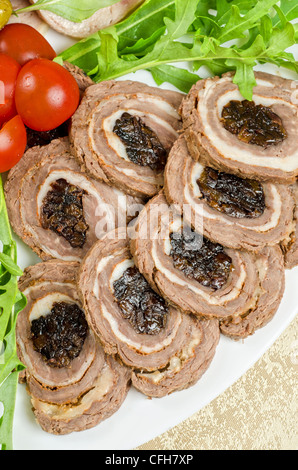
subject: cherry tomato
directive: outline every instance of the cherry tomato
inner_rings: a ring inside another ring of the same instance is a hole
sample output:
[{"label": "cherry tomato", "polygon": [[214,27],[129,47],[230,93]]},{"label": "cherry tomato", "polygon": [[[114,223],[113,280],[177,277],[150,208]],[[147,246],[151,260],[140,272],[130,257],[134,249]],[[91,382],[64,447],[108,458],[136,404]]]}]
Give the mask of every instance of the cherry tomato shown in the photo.
[{"label": "cherry tomato", "polygon": [[0,54],[0,128],[3,124],[3,123],[9,120],[17,114],[14,98],[15,98],[15,89],[17,77],[22,67],[12,58],[4,54]]},{"label": "cherry tomato", "polygon": [[77,109],[80,99],[80,91],[77,83],[73,76],[62,66],[56,63],[46,59],[35,59],[24,65],[18,76],[16,87],[15,100],[18,113],[21,117],[25,125],[34,130],[39,131],[48,131],[56,128],[69,119]]},{"label": "cherry tomato", "polygon": [[51,60],[55,58],[56,54],[54,50],[47,40],[34,28],[26,24],[20,24],[19,23],[6,25],[0,32],[0,53],[4,53],[14,58],[22,66],[30,60],[37,58],[45,58]]},{"label": "cherry tomato", "polygon": [[25,151],[27,142],[27,136],[26,129],[19,115],[15,117],[5,124],[0,131],[0,173],[6,172],[12,168],[22,157]]}]

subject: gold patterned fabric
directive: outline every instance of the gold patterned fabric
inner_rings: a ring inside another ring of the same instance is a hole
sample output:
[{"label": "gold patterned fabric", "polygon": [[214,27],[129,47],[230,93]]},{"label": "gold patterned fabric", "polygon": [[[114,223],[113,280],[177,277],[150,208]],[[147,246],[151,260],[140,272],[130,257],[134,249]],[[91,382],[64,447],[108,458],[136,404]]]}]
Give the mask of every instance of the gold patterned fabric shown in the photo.
[{"label": "gold patterned fabric", "polygon": [[280,337],[253,367],[228,389],[208,405],[188,419],[167,432],[138,448],[138,450],[298,450],[298,320],[298,315]]}]

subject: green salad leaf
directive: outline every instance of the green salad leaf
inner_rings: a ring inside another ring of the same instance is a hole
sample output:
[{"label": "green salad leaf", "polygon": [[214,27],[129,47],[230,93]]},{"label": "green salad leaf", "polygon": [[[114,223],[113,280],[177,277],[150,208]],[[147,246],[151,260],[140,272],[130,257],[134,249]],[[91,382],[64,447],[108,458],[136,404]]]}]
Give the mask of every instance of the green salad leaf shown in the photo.
[{"label": "green salad leaf", "polygon": [[79,42],[61,54],[60,59],[71,62],[79,66],[96,82],[118,78],[126,74],[142,70],[149,70],[158,85],[167,82],[186,93],[200,76],[200,68],[204,66],[213,74],[222,74],[231,70],[235,70],[234,82],[238,85],[244,98],[252,100],[252,92],[255,85],[254,68],[257,64],[270,63],[298,72],[298,65],[293,54],[286,50],[297,43],[297,27],[290,22],[297,14],[297,0],[282,0],[278,3],[274,0],[232,0],[146,0],[133,14],[119,24],[105,29]]},{"label": "green salad leaf", "polygon": [[24,365],[18,359],[16,344],[16,335],[15,330],[17,318],[19,313],[25,306],[27,301],[24,295],[18,290],[18,278],[22,273],[17,264],[17,250],[15,241],[13,239],[6,208],[1,175],[0,178],[0,239],[2,247],[2,252],[0,252],[0,448],[3,450],[11,450],[13,445],[12,438],[12,432],[18,376],[19,372],[24,369]]},{"label": "green salad leaf", "polygon": [[119,2],[119,0],[39,0],[31,5],[27,7],[21,9],[15,10],[15,14],[19,14],[29,12],[29,11],[46,10],[56,14],[70,21],[75,22],[80,22],[89,18],[95,13],[99,10],[113,5]]}]

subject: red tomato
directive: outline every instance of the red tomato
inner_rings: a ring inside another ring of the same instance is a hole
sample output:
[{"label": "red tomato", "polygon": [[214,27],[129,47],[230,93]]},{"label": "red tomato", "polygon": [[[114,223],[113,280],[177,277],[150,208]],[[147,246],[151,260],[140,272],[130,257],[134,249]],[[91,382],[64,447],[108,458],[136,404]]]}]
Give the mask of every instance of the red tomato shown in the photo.
[{"label": "red tomato", "polygon": [[9,170],[20,160],[24,153],[26,148],[27,140],[27,136],[26,129],[19,115],[15,117],[5,124],[0,131],[0,174]]},{"label": "red tomato", "polygon": [[30,60],[37,58],[45,58],[51,60],[56,57],[55,51],[45,38],[34,28],[25,24],[16,24],[18,23],[6,25],[0,32],[0,53],[4,53],[14,58],[22,66]]},{"label": "red tomato", "polygon": [[70,118],[77,109],[80,99],[80,93],[78,85],[73,76],[62,66],[46,59],[35,59],[24,65],[17,79],[15,99],[17,110],[26,126],[37,131],[48,131],[54,129],[62,124]]},{"label": "red tomato", "polygon": [[17,114],[14,98],[15,96],[15,89],[17,77],[22,67],[12,58],[4,54],[0,54],[0,128],[3,124],[3,123],[9,120]]}]

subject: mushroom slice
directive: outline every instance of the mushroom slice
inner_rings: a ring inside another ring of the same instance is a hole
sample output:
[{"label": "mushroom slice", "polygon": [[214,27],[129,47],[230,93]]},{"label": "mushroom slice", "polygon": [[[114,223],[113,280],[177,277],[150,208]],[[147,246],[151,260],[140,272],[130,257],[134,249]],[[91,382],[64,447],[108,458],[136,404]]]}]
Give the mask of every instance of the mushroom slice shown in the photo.
[{"label": "mushroom slice", "polygon": [[[37,12],[33,11],[28,12],[16,15],[12,15],[9,20],[8,24],[15,23],[20,23],[27,24],[33,27],[43,34],[47,32],[48,28],[47,24],[41,19]],[[10,0],[14,11],[25,8],[30,6],[30,2],[26,0]]]},{"label": "mushroom slice", "polygon": [[131,249],[136,265],[154,289],[173,305],[185,312],[206,318],[216,318],[221,322],[239,322],[250,320],[250,330],[244,330],[242,338],[267,322],[274,314],[281,300],[284,290],[285,276],[282,252],[278,246],[264,248],[258,254],[227,248],[213,242],[189,227],[178,212],[168,205],[162,192],[147,204],[140,214],[134,226],[134,232],[131,236]]},{"label": "mushroom slice", "polygon": [[71,153],[68,138],[53,140],[48,146],[30,148],[18,164],[10,171],[5,187],[6,200],[11,223],[16,234],[44,260],[55,258],[67,261],[80,261],[90,248],[104,233],[122,225],[126,226],[128,220],[133,217],[140,201],[124,194],[120,191],[94,179],[81,172],[78,163]]},{"label": "mushroom slice", "polygon": [[269,182],[260,182],[255,180],[245,179],[235,175],[216,170],[193,159],[189,154],[185,139],[182,135],[174,145],[169,156],[165,172],[165,195],[169,204],[173,204],[187,222],[197,230],[213,241],[234,249],[243,249],[251,251],[258,251],[266,246],[273,246],[287,240],[294,229],[294,220],[293,216],[294,200],[291,190],[287,185],[276,184]]},{"label": "mushroom slice", "polygon": [[78,109],[72,118],[70,137],[76,157],[84,170],[93,177],[111,184],[134,196],[149,198],[156,194],[163,185],[163,173],[168,153],[177,138],[182,125],[178,110],[183,97],[181,93],[148,86],[142,83],[130,81],[106,81],[92,86],[87,89]]},{"label": "mushroom slice", "polygon": [[[62,34],[76,38],[84,38],[96,33],[100,30],[113,25],[125,18],[134,9],[141,4],[145,0],[119,0],[118,2],[111,6],[100,9],[89,18],[80,22],[73,22],[49,11],[39,11],[38,13],[43,20],[53,29]],[[30,0],[30,3],[34,4],[38,0]]]},{"label": "mushroom slice", "polygon": [[[155,292],[151,288],[145,279],[135,267],[129,248],[129,239],[125,229],[119,229],[107,235],[94,246],[87,255],[81,266],[78,281],[79,288],[89,324],[104,346],[106,352],[118,358],[133,370],[151,373],[168,367],[171,360],[180,354],[193,340],[192,335],[195,322],[190,316],[184,315],[177,309],[169,305]],[[189,378],[185,377],[187,385]]]},{"label": "mushroom slice", "polygon": [[27,268],[20,280],[19,287],[27,299],[27,305],[17,318],[16,339],[19,358],[26,365],[25,376],[21,379],[26,381],[36,419],[45,431],[56,434],[65,434],[76,431],[80,431],[96,425],[118,410],[125,398],[129,388],[131,377],[130,371],[106,356],[100,344],[95,337],[86,320],[84,311],[77,292],[76,279],[79,263],[52,260]]},{"label": "mushroom slice", "polygon": [[298,122],[297,106],[292,98],[293,94],[292,81],[266,73],[255,72],[256,84],[254,88],[252,101],[244,100],[237,86],[233,82],[233,73],[229,73],[222,76],[203,80],[195,85],[183,102],[181,110],[187,143],[192,157],[202,163],[230,173],[234,173],[244,177],[266,181],[268,180],[281,183],[293,183],[298,173],[298,154],[296,133]]},{"label": "mushroom slice", "polygon": [[209,367],[214,357],[219,339],[219,334],[218,321],[213,319],[207,320],[197,318],[192,316],[193,327],[190,340],[186,346],[175,356],[171,359],[169,363],[164,369],[151,372],[137,371],[133,371],[132,376],[132,385],[146,395],[150,397],[161,398],[173,392],[187,388],[196,384]]}]

